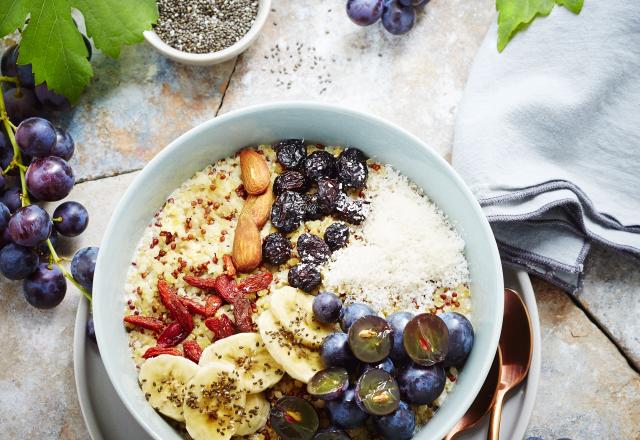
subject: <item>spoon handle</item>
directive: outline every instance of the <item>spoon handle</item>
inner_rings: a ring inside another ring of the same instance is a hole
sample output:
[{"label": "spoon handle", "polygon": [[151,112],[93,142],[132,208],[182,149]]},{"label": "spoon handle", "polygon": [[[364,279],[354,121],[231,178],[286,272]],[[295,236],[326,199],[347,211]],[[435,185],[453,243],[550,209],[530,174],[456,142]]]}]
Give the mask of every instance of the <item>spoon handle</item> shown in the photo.
[{"label": "spoon handle", "polygon": [[491,412],[490,423],[487,440],[499,440],[500,436],[500,428],[502,408],[505,394],[504,390],[501,389],[496,393],[495,402]]}]

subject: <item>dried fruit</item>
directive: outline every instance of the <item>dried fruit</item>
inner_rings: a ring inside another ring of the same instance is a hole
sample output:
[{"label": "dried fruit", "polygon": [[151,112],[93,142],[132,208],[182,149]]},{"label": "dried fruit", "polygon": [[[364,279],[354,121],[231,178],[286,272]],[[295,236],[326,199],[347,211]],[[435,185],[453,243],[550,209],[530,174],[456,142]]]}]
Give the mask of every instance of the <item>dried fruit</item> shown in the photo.
[{"label": "dried fruit", "polygon": [[194,300],[182,296],[178,296],[180,301],[189,311],[189,312],[203,316],[206,316],[205,306],[199,303]]},{"label": "dried fruit", "polygon": [[304,164],[306,157],[306,148],[302,140],[296,139],[289,139],[287,140],[283,140],[273,146],[273,147],[276,152],[276,156],[279,163],[286,169],[294,170],[293,169],[301,170],[304,168]]},{"label": "dried fruit", "polygon": [[223,299],[229,303],[233,303],[235,299],[240,293],[235,282],[232,278],[225,274],[218,276],[215,280],[215,290]]},{"label": "dried fruit", "polygon": [[211,295],[206,299],[205,312],[205,316],[210,317],[214,315],[218,309],[222,306],[223,302],[222,298],[216,295]]},{"label": "dried fruit", "polygon": [[244,214],[239,217],[235,232],[232,251],[233,261],[238,272],[249,272],[259,266],[262,260],[262,246],[259,229],[249,214]]},{"label": "dried fruit", "polygon": [[339,219],[352,224],[360,224],[365,220],[368,213],[368,208],[369,202],[362,200],[355,200],[343,193],[342,193],[336,205],[336,209],[335,214]]},{"label": "dried fruit", "polygon": [[233,322],[224,314],[219,317],[215,317],[209,318],[204,321],[205,325],[214,333],[216,339],[222,339],[235,334],[235,328]]},{"label": "dried fruit", "polygon": [[199,344],[194,340],[188,340],[183,343],[184,356],[195,363],[198,364],[202,353],[202,350]]},{"label": "dried fruit", "polygon": [[366,159],[364,155],[360,150],[349,148],[341,153],[337,160],[337,174],[339,179],[346,188],[360,189],[365,186],[368,175],[368,168],[366,165]]},{"label": "dried fruit", "polygon": [[314,194],[307,194],[303,195],[306,206],[304,220],[317,220],[321,219],[324,215],[320,207],[319,202],[318,194],[316,193]]},{"label": "dried fruit", "polygon": [[164,327],[164,323],[159,319],[147,316],[139,315],[133,315],[129,316],[125,316],[124,321],[135,326],[147,329],[154,331],[160,331]]},{"label": "dried fruit", "polygon": [[335,177],[337,171],[336,164],[336,160],[334,156],[328,152],[323,150],[318,150],[311,153],[305,160],[305,171],[308,178],[315,181],[322,177]]},{"label": "dried fruit", "polygon": [[270,284],[274,276],[269,272],[265,271],[250,276],[243,279],[238,283],[237,287],[239,291],[245,294],[254,293],[267,288]]},{"label": "dried fruit", "polygon": [[342,157],[346,159],[351,160],[357,161],[362,163],[366,163],[367,157],[364,152],[357,148],[349,147],[344,150],[339,156],[338,159]]},{"label": "dried fruit", "polygon": [[269,218],[270,213],[274,200],[274,196],[271,184],[264,193],[260,195],[250,195],[246,200],[242,210],[241,214],[248,213],[254,221],[257,227],[261,229]]},{"label": "dried fruit", "polygon": [[308,293],[312,291],[321,284],[321,274],[317,268],[311,264],[306,263],[302,263],[292,267],[288,273],[288,282],[291,286],[302,290]]},{"label": "dried fruit", "polygon": [[269,168],[264,156],[254,150],[249,148],[245,148],[240,153],[240,162],[241,178],[247,193],[253,195],[258,195],[264,193],[267,189],[271,180]]},{"label": "dried fruit", "polygon": [[315,235],[308,233],[304,233],[299,236],[297,243],[297,251],[301,259],[304,263],[321,264],[328,260],[331,254],[329,247],[324,241],[323,239]]},{"label": "dried fruit", "polygon": [[182,352],[176,348],[160,347],[151,347],[145,351],[145,352],[142,356],[142,358],[146,359],[154,357],[165,354],[169,355],[178,356],[182,356]]},{"label": "dried fruit", "polygon": [[252,304],[246,297],[241,295],[237,297],[233,304],[233,310],[234,318],[237,329],[241,332],[253,332],[252,309]]},{"label": "dried fruit", "polygon": [[309,182],[305,175],[298,171],[292,170],[288,170],[276,177],[273,186],[273,192],[277,195],[281,194],[285,191],[293,191],[302,193],[307,191],[309,188]]},{"label": "dried fruit", "polygon": [[286,191],[277,197],[271,211],[271,221],[274,227],[283,232],[291,232],[298,228],[305,216],[306,212],[306,205],[302,195],[292,191]]},{"label": "dried fruit", "polygon": [[180,300],[175,289],[173,289],[165,280],[159,279],[157,285],[161,301],[166,308],[173,319],[180,323],[183,329],[189,333],[193,330],[194,326],[193,319],[187,309]]},{"label": "dried fruit", "polygon": [[176,321],[168,325],[158,337],[157,342],[157,347],[174,347],[187,338],[190,332],[185,330],[180,323]]},{"label": "dried fruit", "polygon": [[324,177],[318,179],[318,189],[317,196],[318,204],[321,214],[328,215],[335,211],[337,203],[342,193],[340,184],[337,180]]},{"label": "dried fruit", "polygon": [[291,256],[292,247],[290,241],[282,234],[277,232],[268,235],[265,239],[262,246],[263,258],[266,262],[275,265],[285,264]]},{"label": "dried fruit", "polygon": [[232,256],[228,254],[224,254],[226,255],[223,255],[223,267],[226,274],[232,277],[236,275],[236,269],[233,263]]},{"label": "dried fruit", "polygon": [[217,278],[206,278],[187,275],[182,278],[186,283],[194,287],[205,290],[212,290],[216,289],[216,282]]},{"label": "dried fruit", "polygon": [[347,245],[349,238],[350,232],[348,227],[345,223],[336,222],[329,225],[325,231],[324,236],[324,240],[328,245],[331,251],[335,251]]}]

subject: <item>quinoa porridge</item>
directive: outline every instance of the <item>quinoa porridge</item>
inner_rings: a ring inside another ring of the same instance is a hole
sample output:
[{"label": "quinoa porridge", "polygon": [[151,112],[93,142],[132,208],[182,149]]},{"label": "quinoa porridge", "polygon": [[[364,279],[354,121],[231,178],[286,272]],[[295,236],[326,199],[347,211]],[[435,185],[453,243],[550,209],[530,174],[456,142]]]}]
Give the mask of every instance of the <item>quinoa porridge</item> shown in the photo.
[{"label": "quinoa porridge", "polygon": [[245,148],[233,156],[207,166],[172,192],[145,230],[132,259],[125,286],[127,305],[124,315],[133,361],[138,369],[140,386],[150,404],[187,438],[227,439],[233,436],[255,439],[342,438],[409,438],[434,415],[452,388],[474,342],[464,242],[444,214],[410,181],[392,167],[368,158],[358,149],[305,144],[291,138],[273,145]]}]

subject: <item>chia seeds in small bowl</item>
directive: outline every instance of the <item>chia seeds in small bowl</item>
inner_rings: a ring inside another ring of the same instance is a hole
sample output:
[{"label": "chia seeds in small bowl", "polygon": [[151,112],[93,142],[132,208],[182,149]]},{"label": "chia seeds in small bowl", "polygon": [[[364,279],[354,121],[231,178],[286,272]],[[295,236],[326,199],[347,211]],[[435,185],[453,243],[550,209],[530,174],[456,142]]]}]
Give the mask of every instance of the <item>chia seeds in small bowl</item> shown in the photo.
[{"label": "chia seeds in small bowl", "polygon": [[153,30],[144,32],[145,39],[157,50],[171,59],[184,64],[199,65],[211,65],[226,61],[240,54],[253,42],[266,21],[270,7],[271,0],[157,0],[159,19]]}]

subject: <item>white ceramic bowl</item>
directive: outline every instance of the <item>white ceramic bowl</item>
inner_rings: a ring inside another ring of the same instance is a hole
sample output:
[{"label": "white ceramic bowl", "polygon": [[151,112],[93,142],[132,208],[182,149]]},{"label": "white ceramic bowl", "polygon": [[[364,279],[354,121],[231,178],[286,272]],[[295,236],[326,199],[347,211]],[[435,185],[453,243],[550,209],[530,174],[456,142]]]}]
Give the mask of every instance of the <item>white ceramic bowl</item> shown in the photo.
[{"label": "white ceramic bowl", "polygon": [[175,49],[160,39],[160,37],[153,31],[146,31],[143,33],[147,42],[158,51],[167,57],[175,61],[183,64],[204,66],[218,64],[233,58],[244,52],[257,37],[259,33],[265,25],[271,6],[271,0],[259,0],[258,11],[254,22],[249,31],[237,42],[231,46],[220,51],[202,54],[189,53]]},{"label": "white ceramic bowl", "polygon": [[128,409],[142,426],[157,440],[180,440],[178,434],[146,401],[137,381],[137,372],[129,353],[127,333],[122,322],[125,306],[124,285],[128,268],[139,238],[155,212],[160,208],[170,192],[208,164],[230,155],[245,146],[272,142],[285,138],[299,138],[330,145],[356,146],[380,161],[390,163],[420,186],[449,217],[466,242],[466,255],[470,267],[474,329],[476,337],[474,347],[453,391],[436,414],[415,438],[427,440],[441,439],[465,412],[478,392],[490,368],[499,339],[503,310],[503,280],[498,251],[490,228],[476,200],[455,171],[437,154],[416,137],[386,121],[363,113],[323,104],[296,102],[258,106],[231,112],[202,124],[179,137],[155,157],[135,179],[117,206],[104,237],[98,258],[93,286],[95,327],[101,356],[113,386]]}]

